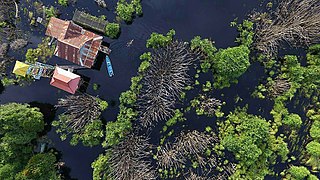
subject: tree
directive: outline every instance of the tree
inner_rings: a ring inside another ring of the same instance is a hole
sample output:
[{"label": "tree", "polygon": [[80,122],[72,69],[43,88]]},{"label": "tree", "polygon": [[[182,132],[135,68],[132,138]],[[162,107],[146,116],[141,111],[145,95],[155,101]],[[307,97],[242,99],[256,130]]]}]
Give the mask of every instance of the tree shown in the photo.
[{"label": "tree", "polygon": [[314,171],[315,170],[319,170],[320,168],[320,143],[315,141],[311,141],[311,142],[307,144],[306,148],[307,152],[309,155],[310,156],[308,160],[307,159],[307,164],[311,165]]},{"label": "tree", "polygon": [[44,129],[44,125],[43,116],[41,112],[40,113],[38,108],[31,108],[29,105],[25,104],[9,103],[11,104],[1,105],[0,108],[0,124],[1,124],[0,128],[1,140],[6,143],[13,144],[21,145],[26,144],[30,142],[37,137],[37,133],[42,131]]},{"label": "tree", "polygon": [[292,177],[297,180],[302,180],[309,176],[310,174],[309,170],[306,167],[302,166],[291,166],[289,170],[288,170]]},{"label": "tree", "polygon": [[117,38],[119,36],[120,30],[120,25],[116,23],[108,23],[106,26],[106,35],[111,38]]},{"label": "tree", "polygon": [[320,141],[320,120],[316,121],[314,121],[311,127],[310,132],[310,136],[316,140]]},{"label": "tree", "polygon": [[279,155],[282,159],[286,158],[288,152],[289,152],[285,144],[282,139],[276,139],[276,137],[270,133],[271,129],[270,124],[264,119],[258,116],[252,115],[246,113],[245,109],[236,109],[236,111],[228,115],[225,121],[219,123],[219,134],[221,141],[221,145],[226,149],[234,154],[236,159],[239,161],[239,168],[235,174],[234,178],[247,179],[262,179],[266,175],[270,173],[270,166]]},{"label": "tree", "polygon": [[32,157],[28,162],[28,163],[25,167],[16,177],[17,180],[31,180],[35,179],[40,180],[58,180],[60,179],[59,175],[57,175],[55,166],[56,158],[54,154],[50,153],[40,153],[42,154],[37,154]]},{"label": "tree", "polygon": [[[141,124],[145,127],[150,126],[154,126],[156,122],[160,121],[172,116],[174,112],[174,106],[176,99],[178,99],[186,86],[188,85],[191,80],[188,74],[189,69],[193,62],[197,60],[197,55],[192,52],[187,44],[182,42],[174,41],[173,42],[164,47],[154,50],[151,60],[149,61],[150,65],[147,70],[142,73],[143,77],[141,81],[142,87],[139,94],[137,102]],[[154,47],[159,47],[166,43],[167,40],[159,42],[154,39],[148,43]]]},{"label": "tree", "polygon": [[173,41],[173,38],[175,34],[175,30],[172,29],[165,35],[153,32],[150,37],[147,41],[146,47],[148,48],[152,48],[154,49],[167,46],[169,44]]},{"label": "tree", "polygon": [[0,179],[15,179],[19,180],[36,179],[42,180],[53,179],[60,179],[56,173],[55,165],[56,157],[51,153],[37,154],[33,156],[33,147],[32,143],[37,137],[39,132],[43,131],[44,127],[43,115],[38,108],[32,108],[26,104],[9,103],[11,104],[0,105],[0,135],[1,139],[0,154]]},{"label": "tree", "polygon": [[128,23],[131,22],[132,22],[133,16],[134,11],[135,13],[134,5],[131,3],[129,3],[124,0],[119,0],[117,3],[116,12],[118,16],[118,17]]},{"label": "tree", "polygon": [[[99,159],[92,165],[96,168],[95,172],[95,177],[99,177],[99,179],[110,179],[123,180],[121,179],[132,180],[149,179],[151,180],[156,179],[156,173],[151,164],[146,158],[150,158],[150,148],[151,146],[148,141],[149,139],[144,136],[133,133],[131,133],[122,140],[117,144],[106,151],[106,155],[99,156]],[[99,172],[99,175],[96,173]]]},{"label": "tree", "polygon": [[299,115],[297,114],[290,114],[286,116],[283,119],[283,124],[288,126],[294,129],[299,129],[301,127],[302,121]]},{"label": "tree", "polygon": [[237,82],[237,78],[241,76],[247,69],[250,65],[249,59],[249,55],[250,51],[247,46],[242,45],[240,46],[224,49],[219,50],[214,56],[213,68],[214,76],[214,86],[217,88],[221,89],[225,87],[229,87],[231,83]]}]

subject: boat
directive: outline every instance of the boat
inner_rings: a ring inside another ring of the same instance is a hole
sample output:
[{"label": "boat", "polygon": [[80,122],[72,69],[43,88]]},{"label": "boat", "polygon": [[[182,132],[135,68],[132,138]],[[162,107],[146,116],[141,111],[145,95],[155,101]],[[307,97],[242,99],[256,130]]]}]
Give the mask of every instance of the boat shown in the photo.
[{"label": "boat", "polygon": [[114,75],[113,69],[112,66],[111,61],[108,55],[106,55],[106,60],[105,58],[106,62],[107,69],[109,76],[109,77],[113,77]]}]

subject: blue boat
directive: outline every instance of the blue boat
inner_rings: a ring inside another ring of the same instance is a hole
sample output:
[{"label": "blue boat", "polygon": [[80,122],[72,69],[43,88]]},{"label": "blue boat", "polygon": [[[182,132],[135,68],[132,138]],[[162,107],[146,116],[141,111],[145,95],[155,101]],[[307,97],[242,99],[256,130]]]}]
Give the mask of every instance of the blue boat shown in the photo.
[{"label": "blue boat", "polygon": [[114,74],[111,62],[109,57],[107,54],[105,61],[106,59],[106,63],[109,76],[112,77],[114,76]]}]

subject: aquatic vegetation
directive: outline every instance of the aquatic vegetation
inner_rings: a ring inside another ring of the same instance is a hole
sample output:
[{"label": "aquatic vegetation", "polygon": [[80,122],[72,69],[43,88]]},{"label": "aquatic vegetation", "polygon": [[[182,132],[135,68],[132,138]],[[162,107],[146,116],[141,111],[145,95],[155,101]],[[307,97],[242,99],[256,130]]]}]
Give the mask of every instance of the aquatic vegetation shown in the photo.
[{"label": "aquatic vegetation", "polygon": [[119,18],[127,23],[131,23],[133,21],[134,13],[139,16],[141,16],[143,12],[142,11],[142,7],[140,1],[141,0],[131,0],[131,2],[129,3],[125,0],[119,0],[117,3],[116,11],[117,15]]},{"label": "aquatic vegetation", "polygon": [[206,95],[200,95],[192,100],[191,101],[191,107],[195,108],[197,116],[198,115],[206,115],[210,117],[212,117],[215,115],[218,117],[222,117],[220,116],[224,114],[223,113],[221,114],[220,110],[223,103],[219,100],[213,97],[209,97]]},{"label": "aquatic vegetation", "polygon": [[295,0],[282,0],[279,4],[276,10],[264,13],[253,13],[252,19],[256,25],[255,34],[254,47],[259,51],[267,56],[271,57],[277,54],[279,49],[282,44],[287,43],[294,47],[305,47],[315,43],[319,42],[319,36],[318,31],[320,27],[320,14],[319,10],[320,6],[319,1],[315,0],[303,0],[299,1]]},{"label": "aquatic vegetation", "polygon": [[116,23],[108,23],[106,27],[106,31],[105,33],[108,37],[113,38],[117,38],[119,36],[120,30],[120,25]]},{"label": "aquatic vegetation", "polygon": [[60,4],[62,6],[68,6],[68,0],[58,0],[58,4]]},{"label": "aquatic vegetation", "polygon": [[146,47],[149,48],[157,49],[158,48],[164,47],[170,44],[173,40],[173,38],[175,34],[175,30],[171,29],[166,35],[160,34],[155,32],[151,34],[149,39],[147,40]]}]

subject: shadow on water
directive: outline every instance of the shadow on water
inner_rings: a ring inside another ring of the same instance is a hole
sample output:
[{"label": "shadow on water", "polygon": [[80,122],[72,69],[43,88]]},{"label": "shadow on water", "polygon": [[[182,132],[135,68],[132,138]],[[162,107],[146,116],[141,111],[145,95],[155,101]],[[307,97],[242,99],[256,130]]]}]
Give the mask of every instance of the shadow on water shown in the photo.
[{"label": "shadow on water", "polygon": [[51,131],[51,124],[55,117],[56,111],[54,105],[47,103],[43,103],[35,101],[33,101],[28,104],[32,107],[35,107],[39,108],[40,112],[43,114],[45,123],[45,127],[44,131],[40,134],[40,136],[44,136],[45,135],[50,131]]}]

